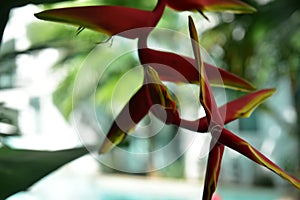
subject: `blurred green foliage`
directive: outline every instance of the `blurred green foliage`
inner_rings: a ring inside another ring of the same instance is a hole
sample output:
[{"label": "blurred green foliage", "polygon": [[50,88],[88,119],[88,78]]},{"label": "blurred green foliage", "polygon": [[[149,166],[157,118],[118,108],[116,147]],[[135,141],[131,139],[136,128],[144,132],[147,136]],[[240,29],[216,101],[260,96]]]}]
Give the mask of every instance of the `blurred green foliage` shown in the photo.
[{"label": "blurred green foliage", "polygon": [[[205,32],[202,39],[204,47],[220,62],[222,66],[226,67],[229,71],[247,78],[260,87],[267,83],[271,83],[275,84],[276,80],[281,76],[289,76],[294,81],[296,74],[299,74],[299,50],[299,28],[300,22],[299,18],[300,12],[300,6],[298,1],[293,0],[283,1],[276,0],[264,5],[257,5],[258,12],[251,15],[241,15],[221,14],[218,18],[221,23],[212,29]],[[297,86],[293,84],[293,89]]]}]

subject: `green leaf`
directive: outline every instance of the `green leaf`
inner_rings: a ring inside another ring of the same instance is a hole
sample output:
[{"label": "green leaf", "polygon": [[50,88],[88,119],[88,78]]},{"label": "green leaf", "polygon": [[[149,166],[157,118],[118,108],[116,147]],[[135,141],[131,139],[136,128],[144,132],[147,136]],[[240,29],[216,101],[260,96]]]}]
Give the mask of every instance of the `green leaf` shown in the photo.
[{"label": "green leaf", "polygon": [[65,150],[53,151],[20,150],[13,149],[6,147],[2,147],[0,150],[0,199],[4,199],[18,192],[25,190],[45,176],[67,163],[87,153],[87,149],[83,147]]}]

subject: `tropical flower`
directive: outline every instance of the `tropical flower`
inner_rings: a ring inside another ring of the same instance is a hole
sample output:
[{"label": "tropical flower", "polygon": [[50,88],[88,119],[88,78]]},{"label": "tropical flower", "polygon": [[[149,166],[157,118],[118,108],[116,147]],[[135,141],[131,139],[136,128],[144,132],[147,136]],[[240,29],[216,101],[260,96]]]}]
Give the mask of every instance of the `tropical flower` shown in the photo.
[{"label": "tropical flower", "polygon": [[[203,200],[210,200],[217,187],[218,180],[224,148],[228,147],[242,154],[257,163],[267,168],[288,181],[300,190],[300,181],[284,171],[248,143],[224,127],[225,124],[242,117],[248,117],[255,108],[274,93],[275,89],[266,89],[255,91],[255,87],[247,81],[229,72],[204,62],[201,57],[198,36],[193,20],[189,16],[189,26],[191,41],[195,58],[183,56],[174,53],[155,50],[148,47],[147,42],[148,35],[162,17],[165,7],[168,6],[178,11],[195,10],[202,11],[229,11],[237,13],[244,13],[255,12],[254,8],[238,0],[159,0],[156,6],[151,12],[127,7],[115,6],[92,6],[65,8],[49,10],[38,13],[35,16],[41,19],[72,24],[84,28],[89,28],[112,36],[117,34],[130,39],[138,38],[139,58],[144,70],[144,82],[137,92],[131,97],[114,121],[99,151],[101,153],[106,153],[124,140],[141,120],[150,112],[165,123],[174,125],[200,133],[210,132],[212,136],[210,153],[208,159],[203,196]],[[206,116],[193,121],[181,118],[176,102],[170,94],[169,90],[162,81],[170,81],[175,83],[198,84],[200,89],[199,100],[205,111]],[[211,86],[224,87],[251,92],[218,108],[212,91]],[[128,31],[136,28],[146,28],[139,31]]]}]

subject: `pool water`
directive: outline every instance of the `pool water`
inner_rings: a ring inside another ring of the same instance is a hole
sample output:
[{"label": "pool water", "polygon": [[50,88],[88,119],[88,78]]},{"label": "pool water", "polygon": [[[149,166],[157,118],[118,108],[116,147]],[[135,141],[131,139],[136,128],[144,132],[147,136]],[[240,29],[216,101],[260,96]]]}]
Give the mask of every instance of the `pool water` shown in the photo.
[{"label": "pool water", "polygon": [[218,190],[218,194],[222,197],[222,200],[242,200],[240,199],[247,200],[278,200],[283,196],[283,192],[281,190],[277,190],[274,188],[263,188],[245,187],[240,187],[233,186],[229,187],[221,188]]},{"label": "pool water", "polygon": [[103,193],[99,199],[108,200],[187,200],[183,197],[169,197],[165,196],[149,195],[150,194],[146,195],[134,194],[115,194]]}]

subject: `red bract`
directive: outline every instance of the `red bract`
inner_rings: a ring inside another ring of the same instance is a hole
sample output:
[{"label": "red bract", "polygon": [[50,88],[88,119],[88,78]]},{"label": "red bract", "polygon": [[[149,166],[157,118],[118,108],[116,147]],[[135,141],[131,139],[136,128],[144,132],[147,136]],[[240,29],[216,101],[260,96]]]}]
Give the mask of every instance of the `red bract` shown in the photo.
[{"label": "red bract", "polygon": [[230,11],[236,13],[251,13],[256,11],[256,9],[249,5],[241,1],[237,0],[187,0],[183,1],[177,0],[166,0],[167,4],[172,8],[179,11],[191,11],[195,10],[206,11]]},{"label": "red bract", "polygon": [[201,104],[204,108],[209,126],[212,125],[212,126],[208,128],[212,130],[208,130],[211,131],[217,126],[222,129],[223,127],[223,121],[220,114],[215,100],[213,96],[212,90],[209,84],[204,65],[203,61],[201,57],[200,49],[197,32],[193,21],[191,17],[189,15],[189,26],[191,41],[196,62],[196,66],[198,67],[199,73],[200,95],[200,100]]},{"label": "red bract", "polygon": [[[276,91],[273,89],[264,89],[246,95],[232,101],[220,107],[219,108],[219,112],[221,116],[221,117],[224,121],[224,125],[239,118],[244,117],[249,117],[254,109],[258,106],[274,93]],[[181,119],[180,123],[181,127],[197,132],[207,132],[208,128],[208,124],[207,119],[206,117],[203,117],[199,119],[194,121],[190,121],[182,119]],[[240,114],[243,113],[243,115]]]},{"label": "red bract", "polygon": [[131,8],[127,7],[115,6],[93,6],[75,7],[55,9],[43,11],[34,15],[40,19],[71,24],[81,27],[88,28],[110,35],[115,35],[121,33],[122,36],[133,39],[142,36],[146,34],[146,33],[139,31],[134,31],[126,32],[122,34],[122,32],[127,31],[133,29],[147,27],[155,27],[161,17],[165,7],[165,1],[159,1],[157,5],[153,11],[148,11]]},{"label": "red bract", "polygon": [[227,129],[223,129],[222,133],[219,138],[219,142],[240,153],[257,163],[269,169],[281,177],[287,180],[288,181],[297,188],[300,189],[300,180],[288,174],[274,163],[253,147],[248,143],[234,134],[228,130]]},{"label": "red bract", "polygon": [[[142,64],[150,64],[158,72],[159,76],[162,81],[168,81],[178,83],[194,83],[199,84],[199,71],[196,67],[195,59],[188,57],[176,54],[170,52],[166,52],[154,50],[143,46],[139,46],[139,57]],[[256,89],[252,84],[245,80],[229,72],[210,64],[204,62],[204,67],[206,71],[209,83],[214,86],[220,87],[224,87],[244,91],[252,91]]]},{"label": "red bract", "polygon": [[263,89],[243,96],[235,100],[234,100],[219,108],[219,111],[221,115],[225,114],[226,115],[221,117],[224,119],[224,123],[228,123],[236,119],[243,117],[249,117],[256,107],[262,102],[271,96],[277,90],[273,89]]},{"label": "red bract", "polygon": [[214,141],[211,145],[213,146],[208,156],[207,166],[206,171],[204,186],[203,195],[202,199],[206,199],[210,200],[215,191],[216,190],[219,177],[219,175],[221,167],[221,163],[224,151],[224,145],[219,143],[215,144],[215,142]]}]

